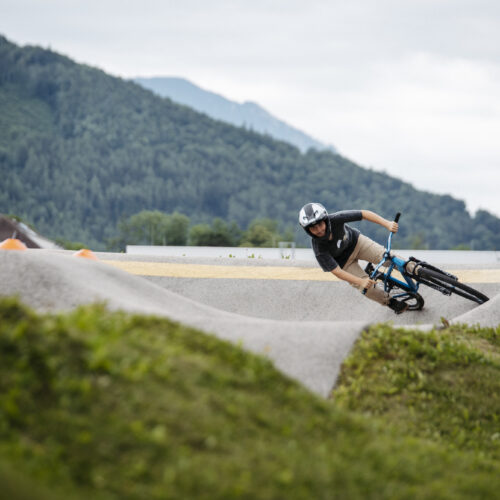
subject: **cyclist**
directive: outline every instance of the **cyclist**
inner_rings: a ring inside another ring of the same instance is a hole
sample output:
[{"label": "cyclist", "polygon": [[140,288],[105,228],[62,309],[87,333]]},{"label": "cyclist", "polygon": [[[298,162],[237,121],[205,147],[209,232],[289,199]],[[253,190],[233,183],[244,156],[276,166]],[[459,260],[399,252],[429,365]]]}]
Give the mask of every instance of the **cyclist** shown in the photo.
[{"label": "cyclist", "polygon": [[400,314],[408,309],[408,304],[390,297],[383,289],[376,284],[360,266],[358,260],[362,260],[377,264],[382,259],[385,249],[380,245],[345,223],[364,220],[379,224],[395,234],[398,230],[398,224],[393,221],[388,221],[374,212],[366,210],[344,210],[329,215],[324,206],[319,203],[308,203],[299,212],[299,222],[306,232],[312,239],[312,247],[318,263],[324,272],[330,272],[338,278],[347,282],[361,291],[366,290],[367,297],[383,305],[391,308],[396,314]]}]

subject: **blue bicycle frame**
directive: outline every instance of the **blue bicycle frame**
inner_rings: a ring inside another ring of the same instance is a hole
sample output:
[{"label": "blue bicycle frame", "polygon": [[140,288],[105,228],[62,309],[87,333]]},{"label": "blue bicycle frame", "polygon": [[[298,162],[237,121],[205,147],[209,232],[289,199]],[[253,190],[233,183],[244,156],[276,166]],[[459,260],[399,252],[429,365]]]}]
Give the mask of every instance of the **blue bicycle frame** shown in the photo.
[{"label": "blue bicycle frame", "polygon": [[[405,268],[408,261],[392,255],[390,254],[392,245],[392,239],[394,232],[389,234],[387,246],[382,259],[376,266],[370,275],[371,279],[383,280],[384,284],[384,291],[388,293],[395,287],[402,289],[405,293],[394,295],[395,298],[401,297],[409,294],[417,294],[419,287],[419,283],[411,278],[408,274]],[[395,268],[398,271],[404,279],[404,282],[399,279],[392,276],[392,273]],[[379,270],[387,261],[391,261],[385,272],[379,272]],[[399,212],[393,221],[398,222],[401,214]]]}]

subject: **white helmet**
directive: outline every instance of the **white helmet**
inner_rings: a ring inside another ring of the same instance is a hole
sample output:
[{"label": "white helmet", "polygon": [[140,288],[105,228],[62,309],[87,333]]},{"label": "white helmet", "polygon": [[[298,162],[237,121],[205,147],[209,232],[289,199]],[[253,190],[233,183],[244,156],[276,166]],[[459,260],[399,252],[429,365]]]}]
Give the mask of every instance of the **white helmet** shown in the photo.
[{"label": "white helmet", "polygon": [[302,207],[299,213],[299,223],[309,235],[314,237],[314,235],[309,231],[309,227],[318,223],[325,219],[326,222],[326,232],[325,236],[320,239],[328,239],[330,232],[330,223],[327,212],[324,206],[319,203],[308,203]]}]

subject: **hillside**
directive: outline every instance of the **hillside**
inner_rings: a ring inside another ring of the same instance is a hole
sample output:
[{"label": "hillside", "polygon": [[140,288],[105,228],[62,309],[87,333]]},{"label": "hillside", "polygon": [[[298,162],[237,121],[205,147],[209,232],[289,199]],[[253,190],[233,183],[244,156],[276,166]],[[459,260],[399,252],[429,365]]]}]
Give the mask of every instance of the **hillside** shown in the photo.
[{"label": "hillside", "polygon": [[497,412],[499,383],[498,336],[494,330],[459,330],[425,333],[380,326],[365,332],[346,365],[332,402],[323,400],[276,371],[268,359],[244,352],[241,348],[166,319],[111,312],[95,304],[62,315],[38,314],[9,298],[0,301],[0,438],[0,476],[3,497],[12,500],[70,499],[129,500],[158,499],[315,499],[384,500],[388,499],[463,500],[497,498],[500,480]]},{"label": "hillside", "polygon": [[[500,219],[480,210],[474,218],[466,211],[464,202],[451,197],[418,191],[409,184],[384,174],[365,169],[334,153],[312,150],[304,154],[291,145],[251,131],[229,125],[154,94],[132,82],[110,76],[102,71],[76,63],[64,56],[38,47],[19,47],[0,37],[0,212],[18,215],[49,237],[85,242],[97,249],[104,249],[106,240],[115,236],[118,221],[144,209],[184,213],[194,221],[205,222],[217,217],[245,226],[256,217],[268,217],[295,228],[298,242],[306,243],[306,237],[296,223],[299,207],[311,200],[321,201],[331,211],[354,208],[372,209],[388,217],[401,210],[405,219],[398,240],[405,247],[417,240],[429,248],[448,248],[460,245],[471,245],[476,249],[500,248]],[[368,224],[364,230],[373,237],[384,239],[384,231]]]},{"label": "hillside", "polygon": [[185,79],[174,77],[153,77],[149,78],[134,78],[135,82],[163,97],[167,97],[178,103],[186,105],[215,119],[224,121],[239,127],[244,127],[260,133],[267,134],[276,139],[284,141],[294,145],[304,152],[311,148],[321,150],[328,149],[336,153],[334,146],[327,146],[281,120],[273,116],[259,105],[253,102],[238,103],[213,92],[205,90]]}]

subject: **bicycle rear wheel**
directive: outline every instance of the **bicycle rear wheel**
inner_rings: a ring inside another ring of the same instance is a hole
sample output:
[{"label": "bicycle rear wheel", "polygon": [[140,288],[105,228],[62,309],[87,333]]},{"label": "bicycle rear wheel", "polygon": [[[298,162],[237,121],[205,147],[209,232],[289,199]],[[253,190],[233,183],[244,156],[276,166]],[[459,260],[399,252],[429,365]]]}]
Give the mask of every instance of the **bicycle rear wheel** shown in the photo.
[{"label": "bicycle rear wheel", "polygon": [[419,282],[426,285],[448,294],[454,293],[467,299],[475,302],[481,304],[489,300],[489,298],[485,295],[471,287],[460,282],[454,277],[438,270],[436,268],[430,269],[423,265],[418,268],[417,274]]}]

